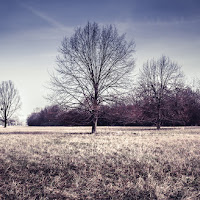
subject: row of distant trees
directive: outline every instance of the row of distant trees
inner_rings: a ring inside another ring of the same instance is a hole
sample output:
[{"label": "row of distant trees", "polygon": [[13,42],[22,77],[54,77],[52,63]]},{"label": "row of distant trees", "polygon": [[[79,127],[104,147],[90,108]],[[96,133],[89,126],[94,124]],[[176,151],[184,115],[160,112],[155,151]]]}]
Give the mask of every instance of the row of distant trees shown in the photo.
[{"label": "row of distant trees", "polygon": [[[200,125],[200,94],[198,90],[195,90],[188,86],[186,87],[180,88],[170,93],[166,94],[161,103],[159,113],[159,122],[158,119],[158,104],[154,98],[137,96],[133,95],[127,96],[125,100],[120,99],[114,103],[107,105],[102,105],[99,110],[99,114],[98,125],[107,126],[134,126],[138,125],[143,126],[143,125],[148,126],[160,125],[171,126]],[[80,108],[72,109],[67,110],[58,105],[54,105],[52,106],[48,106],[43,109],[39,111],[33,112],[28,118],[26,123],[30,126],[82,126],[86,125],[88,126],[92,125],[92,117],[91,113],[85,110]]]},{"label": "row of distant trees", "polygon": [[199,124],[199,92],[184,84],[184,76],[179,65],[166,56],[162,56],[156,60],[153,59],[146,62],[140,72],[136,82],[133,75],[135,62],[134,56],[135,48],[135,41],[127,42],[124,35],[119,35],[117,29],[113,25],[100,27],[97,23],[92,23],[88,22],[85,27],[78,27],[70,38],[64,38],[61,45],[57,59],[57,66],[54,73],[51,76],[50,86],[51,94],[48,99],[55,106],[47,107],[39,112],[35,112],[30,115],[27,121],[28,125],[92,125],[92,133],[96,132],[97,124],[102,125],[156,125],[157,129],[162,125],[195,125]]}]

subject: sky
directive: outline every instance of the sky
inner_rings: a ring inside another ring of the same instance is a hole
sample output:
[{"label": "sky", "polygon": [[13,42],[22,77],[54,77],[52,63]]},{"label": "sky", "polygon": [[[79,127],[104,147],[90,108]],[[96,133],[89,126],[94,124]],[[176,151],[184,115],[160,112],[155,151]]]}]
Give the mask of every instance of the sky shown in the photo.
[{"label": "sky", "polygon": [[0,0],[0,81],[12,80],[19,91],[22,103],[22,107],[17,116],[23,121],[37,108],[43,108],[50,103],[44,98],[49,92],[47,88],[50,78],[50,74],[56,66],[56,57],[58,54],[58,50],[64,37],[70,37],[78,26],[85,26],[88,21],[92,22],[96,22],[102,25],[114,24],[117,28],[120,34],[126,33],[126,37],[127,41],[134,40],[136,44],[136,49],[135,58],[136,62],[135,73],[137,74],[143,63],[152,58],[158,58],[162,55],[168,56],[180,65],[187,78],[200,78],[200,0]]}]

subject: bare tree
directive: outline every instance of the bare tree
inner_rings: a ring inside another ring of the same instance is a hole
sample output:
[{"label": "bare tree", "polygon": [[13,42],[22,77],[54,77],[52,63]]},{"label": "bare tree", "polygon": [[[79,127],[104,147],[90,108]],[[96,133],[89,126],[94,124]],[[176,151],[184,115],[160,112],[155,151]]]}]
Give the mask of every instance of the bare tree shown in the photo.
[{"label": "bare tree", "polygon": [[156,120],[155,118],[157,129],[160,129],[162,118],[162,109],[163,111],[165,105],[165,101],[172,91],[173,91],[177,88],[182,84],[182,81],[183,75],[181,71],[181,67],[176,64],[176,63],[171,61],[168,57],[164,56],[161,57],[161,58],[156,61],[152,59],[152,60],[147,62],[143,65],[143,69],[140,71],[138,83],[139,85],[138,89],[140,96],[144,101],[148,102],[151,106],[148,112],[153,112],[156,116]]},{"label": "bare tree", "polygon": [[18,91],[15,87],[13,82],[10,80],[8,81],[2,81],[0,85],[0,115],[1,119],[4,123],[4,127],[6,127],[8,121],[17,110],[21,107],[21,103],[20,98]]},{"label": "bare tree", "polygon": [[96,128],[98,119],[98,113],[100,104],[110,100],[114,97],[124,92],[130,84],[131,73],[134,67],[134,62],[133,55],[135,48],[134,42],[127,42],[125,39],[125,35],[119,35],[117,29],[112,25],[101,27],[96,23],[92,23],[88,22],[84,28],[80,27],[76,29],[74,34],[69,38],[64,38],[60,50],[60,54],[57,59],[57,64],[56,73],[51,76],[51,87],[54,95],[49,99],[53,99],[60,103],[73,108],[79,106],[83,107],[91,113],[92,117],[92,133],[96,132]]}]

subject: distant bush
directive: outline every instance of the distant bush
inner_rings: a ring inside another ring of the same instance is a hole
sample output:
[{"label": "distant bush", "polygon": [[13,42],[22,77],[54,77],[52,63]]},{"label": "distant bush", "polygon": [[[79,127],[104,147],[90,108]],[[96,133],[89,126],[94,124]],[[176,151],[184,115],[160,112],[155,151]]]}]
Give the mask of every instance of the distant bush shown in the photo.
[{"label": "distant bush", "polygon": [[89,115],[85,112],[78,110],[65,110],[61,109],[58,105],[52,105],[54,106],[49,106],[44,108],[37,112],[33,112],[28,118],[27,121],[27,125],[30,126],[66,126],[85,125],[89,125],[90,123],[90,115]]}]

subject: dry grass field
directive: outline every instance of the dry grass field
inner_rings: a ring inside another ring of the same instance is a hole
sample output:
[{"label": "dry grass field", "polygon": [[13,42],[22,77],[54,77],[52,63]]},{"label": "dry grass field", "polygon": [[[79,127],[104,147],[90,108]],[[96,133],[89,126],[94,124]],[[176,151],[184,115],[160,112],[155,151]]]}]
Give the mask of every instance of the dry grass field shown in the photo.
[{"label": "dry grass field", "polygon": [[136,199],[200,199],[200,127],[183,128],[179,127],[173,128],[164,128],[158,131],[153,128],[143,127],[98,127],[98,133],[95,135],[87,134],[91,131],[91,127],[9,127],[6,129],[0,127],[0,199],[8,199],[19,200],[30,199],[34,200],[57,199]]}]

